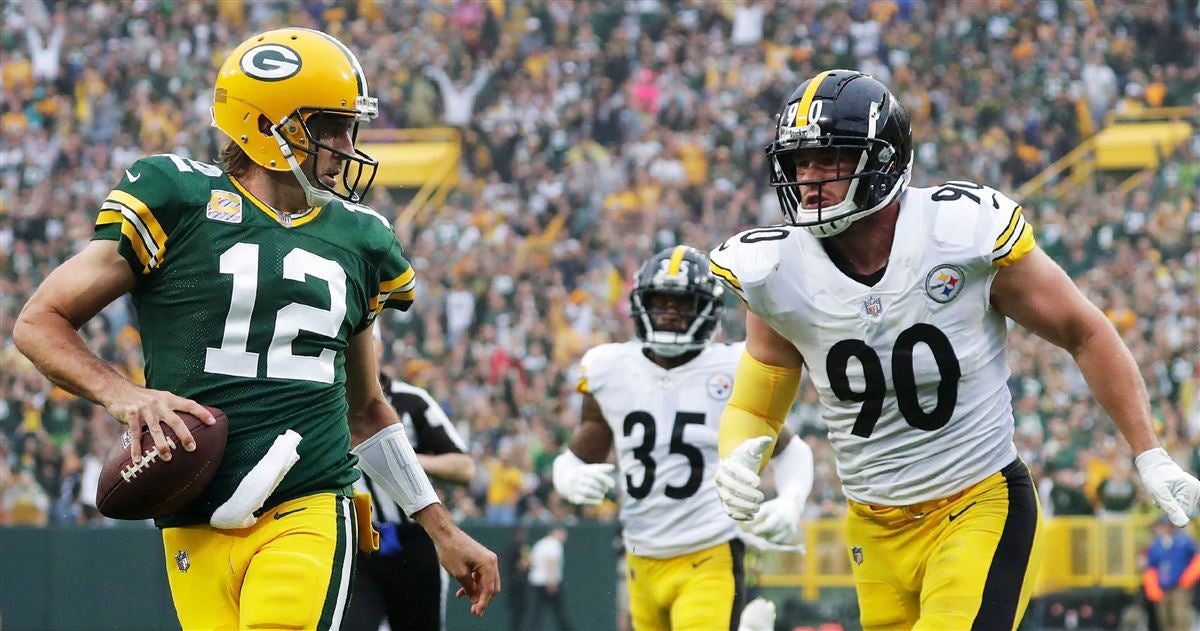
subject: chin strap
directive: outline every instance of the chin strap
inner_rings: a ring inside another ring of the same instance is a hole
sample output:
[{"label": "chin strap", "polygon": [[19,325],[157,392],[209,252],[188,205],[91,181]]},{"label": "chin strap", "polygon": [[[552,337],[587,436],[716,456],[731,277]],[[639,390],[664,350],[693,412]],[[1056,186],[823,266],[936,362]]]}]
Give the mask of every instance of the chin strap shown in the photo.
[{"label": "chin strap", "polygon": [[[888,196],[879,204],[873,208],[865,210],[853,212],[826,223],[804,226],[814,237],[823,238],[837,235],[844,231],[855,222],[883,209],[896,200],[900,193],[906,189],[911,179],[911,166],[902,174],[898,183],[894,185]],[[854,193],[854,186],[857,186],[857,180],[846,198],[851,199]]]},{"label": "chin strap", "polygon": [[334,198],[333,192],[314,187],[304,172],[289,143],[278,130],[292,117],[288,116],[270,128],[271,134],[276,141],[291,171],[304,191],[307,203],[311,206],[319,207],[331,202]]}]

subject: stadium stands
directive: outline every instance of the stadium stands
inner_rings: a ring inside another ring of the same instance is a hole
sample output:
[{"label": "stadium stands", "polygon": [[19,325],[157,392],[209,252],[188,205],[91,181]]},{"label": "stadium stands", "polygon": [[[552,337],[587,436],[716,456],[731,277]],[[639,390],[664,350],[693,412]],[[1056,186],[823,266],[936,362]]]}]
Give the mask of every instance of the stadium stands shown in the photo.
[{"label": "stadium stands", "polygon": [[[463,139],[458,185],[439,212],[396,226],[420,276],[414,310],[384,319],[387,369],[433,391],[468,436],[481,473],[469,492],[449,499],[459,517],[535,523],[575,519],[549,485],[549,464],[575,423],[574,364],[588,345],[632,336],[626,301],[632,271],[645,255],[676,241],[707,248],[741,227],[778,221],[777,204],[765,184],[762,148],[775,109],[799,79],[825,67],[855,67],[874,73],[903,95],[914,117],[917,186],[967,178],[1011,192],[1101,128],[1108,113],[1119,107],[1200,106],[1200,21],[1193,2],[990,2],[708,3],[639,3],[385,2],[59,3],[4,3],[0,78],[0,524],[100,522],[91,496],[104,452],[119,430],[102,409],[55,390],[11,346],[11,322],[44,274],[87,242],[97,207],[126,165],[142,154],[169,152],[211,162],[221,141],[208,126],[209,87],[222,51],[251,32],[288,23],[325,29],[353,43],[382,106],[377,128],[459,127]],[[1041,243],[1111,317],[1142,365],[1163,437],[1179,462],[1200,465],[1200,137],[1194,134],[1126,191],[1102,179],[1023,201]],[[1087,511],[1143,511],[1146,499],[1123,505],[1098,492],[1126,450],[1066,354],[1017,329],[1010,345],[1018,446],[1048,495],[1055,479],[1082,489]],[[121,299],[84,328],[91,348],[135,379],[141,377],[140,351],[130,303]],[[835,516],[843,509],[830,452],[820,437],[814,392],[807,387],[792,419],[817,453],[817,479],[809,516]],[[396,219],[414,190],[376,188],[369,203]],[[732,308],[723,335],[738,339],[740,315]],[[590,514],[609,518],[612,505]]]}]

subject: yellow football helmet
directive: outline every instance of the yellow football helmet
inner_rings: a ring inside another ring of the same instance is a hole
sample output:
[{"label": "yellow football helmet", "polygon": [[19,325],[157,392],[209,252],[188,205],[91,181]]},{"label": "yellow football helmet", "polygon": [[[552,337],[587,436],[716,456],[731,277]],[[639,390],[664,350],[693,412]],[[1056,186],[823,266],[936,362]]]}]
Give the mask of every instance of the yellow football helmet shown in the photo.
[{"label": "yellow football helmet", "polygon": [[[234,49],[222,64],[216,81],[211,112],[214,125],[235,141],[256,164],[273,171],[291,170],[305,190],[309,203],[317,207],[336,197],[354,202],[363,198],[374,179],[378,162],[356,148],[353,156],[321,142],[310,131],[309,120],[316,115],[354,116],[352,135],[356,140],[359,124],[373,120],[378,114],[378,99],[369,96],[365,75],[355,55],[337,39],[323,32],[302,28],[282,28],[252,36]],[[347,162],[341,174],[343,190],[332,189],[315,178],[312,183],[301,169],[301,163],[311,156],[315,159],[318,148],[326,149]]]}]

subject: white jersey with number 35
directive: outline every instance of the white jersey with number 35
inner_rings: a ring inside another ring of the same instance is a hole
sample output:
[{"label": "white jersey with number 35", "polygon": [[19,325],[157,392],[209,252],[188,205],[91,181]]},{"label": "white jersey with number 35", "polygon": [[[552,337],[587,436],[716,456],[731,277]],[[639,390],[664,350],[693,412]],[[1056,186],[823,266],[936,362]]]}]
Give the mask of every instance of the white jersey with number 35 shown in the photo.
[{"label": "white jersey with number 35", "polygon": [[622,493],[620,514],[626,548],[634,555],[668,559],[732,540],[739,532],[734,522],[723,512],[713,480],[718,460],[717,439],[720,416],[732,391],[733,377],[745,344],[709,344],[695,359],[668,371],[645,357],[641,341],[599,345],[583,355],[579,391],[594,395],[612,432],[619,465],[618,484]]},{"label": "white jersey with number 35", "polygon": [[846,496],[862,503],[899,506],[950,496],[998,471],[1016,458],[1006,355],[1006,319],[989,305],[990,285],[998,268],[1015,262],[1034,248],[1033,232],[1016,203],[993,189],[965,182],[951,182],[937,188],[908,188],[903,196],[888,266],[874,287],[853,280],[836,267],[817,238],[801,227],[760,228],[736,235],[710,253],[714,273],[741,296],[751,311],[798,348],[816,388]]}]

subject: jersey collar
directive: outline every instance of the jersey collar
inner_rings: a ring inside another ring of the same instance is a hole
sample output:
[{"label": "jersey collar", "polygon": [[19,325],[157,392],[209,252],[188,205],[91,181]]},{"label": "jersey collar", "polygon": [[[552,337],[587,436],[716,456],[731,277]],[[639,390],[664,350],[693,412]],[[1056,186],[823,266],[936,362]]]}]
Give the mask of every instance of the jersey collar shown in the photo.
[{"label": "jersey collar", "polygon": [[310,222],[321,213],[323,206],[310,207],[298,215],[279,213],[267,204],[260,200],[246,189],[234,176],[230,175],[229,179],[235,188],[258,209],[286,228],[295,228]]}]

